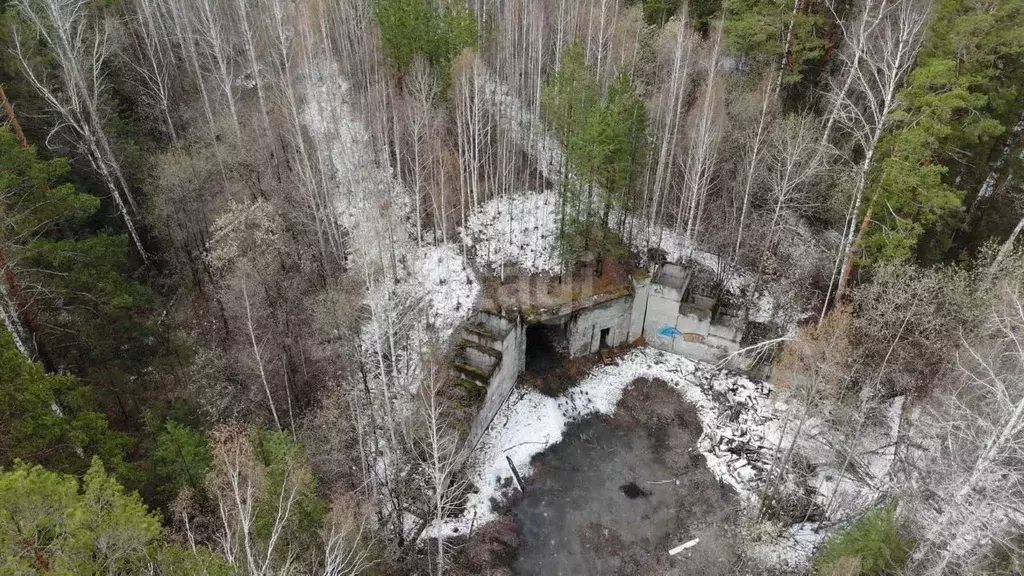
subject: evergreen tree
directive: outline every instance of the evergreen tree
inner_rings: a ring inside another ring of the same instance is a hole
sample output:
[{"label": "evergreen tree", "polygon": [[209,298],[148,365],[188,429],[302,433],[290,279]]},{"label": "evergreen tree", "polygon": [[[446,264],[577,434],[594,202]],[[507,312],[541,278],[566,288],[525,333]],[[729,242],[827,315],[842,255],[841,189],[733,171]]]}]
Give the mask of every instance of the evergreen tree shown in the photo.
[{"label": "evergreen tree", "polygon": [[224,561],[201,548],[188,552],[164,542],[159,519],[149,511],[136,494],[127,493],[96,458],[80,483],[76,477],[47,470],[42,467],[19,463],[11,470],[0,473],[0,574],[43,573],[66,574],[231,574]]},{"label": "evergreen tree", "polygon": [[127,236],[91,228],[99,216],[100,200],[65,182],[70,164],[63,158],[48,160],[41,158],[34,147],[22,148],[11,133],[3,130],[0,134],[0,188],[5,216],[0,233],[8,264],[15,272],[38,320],[39,332],[32,335],[48,352],[45,359],[60,368],[105,385],[107,392],[125,390],[135,374],[148,368],[164,342],[148,314],[155,301],[153,293],[130,278],[129,256],[130,246]]},{"label": "evergreen tree", "polygon": [[681,4],[681,0],[642,0],[642,5],[645,21],[650,25],[662,25],[675,15]]},{"label": "evergreen tree", "polygon": [[896,514],[896,506],[891,504],[870,511],[851,525],[838,533],[827,542],[815,560],[816,573],[825,574],[858,574],[869,576],[899,573],[906,563],[914,547],[914,542],[903,533],[902,527]]},{"label": "evergreen tree", "polygon": [[432,0],[379,0],[375,11],[385,53],[400,74],[406,72],[412,64],[416,56],[422,56],[437,71],[447,74],[455,58],[464,48],[474,46],[477,39],[476,19],[470,10],[463,3],[447,0],[440,7]]},{"label": "evergreen tree", "polygon": [[[1020,117],[1019,98],[1024,79],[1024,2],[1016,0],[994,3],[978,0],[945,0],[939,4],[917,67],[900,94],[901,110],[893,116],[893,129],[881,143],[879,160],[873,170],[866,220],[875,224],[866,230],[862,256],[867,263],[881,258],[905,258],[917,253],[926,260],[936,260],[949,245],[953,230],[961,224],[966,185],[976,190],[987,174],[989,156]],[[932,230],[927,243],[918,245],[926,231]],[[966,157],[983,161],[965,163]]]},{"label": "evergreen tree", "polygon": [[757,65],[780,70],[782,85],[793,85],[802,81],[809,67],[821,59],[826,43],[824,39],[825,17],[808,7],[795,10],[792,2],[785,0],[736,0],[729,3],[726,19],[726,46],[730,52],[750,58]]},{"label": "evergreen tree", "polygon": [[566,162],[561,191],[559,238],[559,255],[569,269],[589,250],[603,257],[609,249],[618,245],[609,233],[611,213],[615,210],[624,215],[645,151],[647,116],[645,103],[627,74],[620,74],[603,97],[596,77],[586,64],[582,48],[576,42],[564,52],[560,69],[550,77],[542,91],[542,104],[546,119],[552,124],[564,143]]},{"label": "evergreen tree", "polygon": [[166,501],[170,500],[183,489],[187,488],[198,494],[203,490],[205,478],[212,464],[212,452],[207,438],[192,428],[172,420],[167,420],[157,438],[152,458],[156,469],[154,475],[159,485],[160,496]]},{"label": "evergreen tree", "polygon": [[592,189],[594,183],[589,169],[595,161],[595,153],[585,144],[593,139],[591,135],[595,128],[593,111],[601,106],[601,89],[596,77],[588,68],[583,48],[578,42],[574,42],[563,52],[559,69],[548,78],[542,89],[541,99],[542,111],[546,120],[563,143],[565,153],[560,192],[558,242],[559,257],[567,269],[571,269],[583,254],[585,237],[589,236],[587,211],[591,210],[584,192]]},{"label": "evergreen tree", "polygon": [[0,465],[8,465],[17,459],[39,463],[57,470],[79,473],[86,469],[91,455],[99,455],[109,466],[120,467],[123,463],[123,451],[128,441],[125,437],[109,430],[106,417],[95,409],[89,388],[80,384],[73,376],[47,374],[41,365],[30,361],[15,347],[13,339],[7,332],[0,332]]}]

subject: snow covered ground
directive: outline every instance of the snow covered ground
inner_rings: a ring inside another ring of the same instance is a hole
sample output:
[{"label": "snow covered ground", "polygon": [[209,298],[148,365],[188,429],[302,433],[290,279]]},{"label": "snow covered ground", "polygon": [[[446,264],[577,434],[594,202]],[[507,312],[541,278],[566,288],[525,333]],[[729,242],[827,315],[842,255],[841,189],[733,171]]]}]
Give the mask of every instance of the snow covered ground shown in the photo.
[{"label": "snow covered ground", "polygon": [[526,152],[532,156],[543,174],[552,184],[552,190],[560,187],[564,161],[564,157],[562,145],[547,128],[538,116],[538,112],[526,105],[502,83],[478,60],[474,70],[474,79],[480,89],[482,98],[501,128],[515,137]]},{"label": "snow covered ground", "polygon": [[766,569],[770,568],[784,573],[805,574],[810,572],[813,554],[826,539],[827,534],[817,522],[803,522],[782,529],[782,534],[767,535],[760,540],[754,542],[746,548],[745,554],[748,559]]},{"label": "snow covered ground", "polygon": [[[315,145],[315,153],[323,173],[326,192],[339,223],[347,231],[351,268],[367,282],[364,303],[370,312],[360,328],[359,340],[373,409],[398,421],[412,415],[417,403],[417,393],[425,374],[424,354],[433,346],[443,345],[474,310],[481,289],[459,246],[451,244],[417,245],[411,230],[411,196],[385,161],[379,161],[368,132],[351,105],[349,86],[334,64],[326,63],[306,80],[303,119]],[[388,434],[381,434],[382,442],[371,456],[378,479],[387,477],[403,447],[387,444]],[[381,502],[388,503],[383,480],[374,488],[382,493]]]},{"label": "snow covered ground", "polygon": [[349,244],[357,253],[356,258],[365,262],[383,262],[382,250],[404,255],[411,239],[407,218],[410,208],[410,196],[386,162],[378,162],[370,134],[352,106],[350,84],[341,76],[336,64],[324,62],[306,82],[305,105],[303,109],[303,120],[316,145],[317,157],[326,181],[327,193],[339,222],[350,234]]},{"label": "snow covered ground", "polygon": [[[511,481],[512,473],[505,458],[510,458],[521,474],[529,475],[531,458],[561,440],[567,424],[597,414],[611,414],[626,387],[637,378],[661,379],[673,387],[696,407],[704,428],[698,447],[712,472],[736,491],[745,502],[755,499],[757,483],[770,459],[770,450],[779,434],[777,419],[771,408],[766,386],[739,376],[715,370],[708,365],[650,348],[641,348],[629,352],[613,365],[599,365],[576,386],[560,397],[552,398],[531,389],[519,388],[500,410],[467,464],[468,475],[478,491],[469,495],[463,516],[431,528],[430,534],[466,534],[472,522],[478,525],[496,518],[491,509],[491,498],[500,498],[501,487]],[[741,457],[729,451],[742,445],[760,448],[765,457]]]},{"label": "snow covered ground", "polygon": [[[339,222],[349,234],[349,245],[353,247],[353,268],[363,274],[368,284],[366,302],[372,312],[360,335],[367,355],[386,344],[390,348],[398,332],[406,354],[414,357],[428,345],[444,342],[471,313],[480,292],[480,286],[457,246],[448,244],[416,246],[410,225],[412,204],[409,193],[386,162],[378,162],[370,135],[350,103],[350,87],[334,64],[324,63],[306,82],[303,119],[316,145],[317,155],[323,163],[328,194]],[[421,372],[418,361],[407,363],[409,374],[377,374],[380,379],[399,377],[399,388],[415,393]]]},{"label": "snow covered ground", "polygon": [[516,266],[529,273],[540,274],[556,274],[560,271],[556,252],[558,195],[553,191],[539,192],[526,191],[489,201],[471,214],[463,231],[463,241],[474,248],[476,264],[485,271],[496,274],[505,266]]}]

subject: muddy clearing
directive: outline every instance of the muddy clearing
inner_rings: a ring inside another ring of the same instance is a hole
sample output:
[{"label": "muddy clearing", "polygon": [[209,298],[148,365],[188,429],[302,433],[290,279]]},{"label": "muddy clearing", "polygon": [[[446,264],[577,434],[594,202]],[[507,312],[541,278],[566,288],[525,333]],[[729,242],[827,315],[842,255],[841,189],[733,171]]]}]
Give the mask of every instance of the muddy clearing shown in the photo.
[{"label": "muddy clearing", "polygon": [[[512,564],[515,575],[728,574],[736,558],[728,534],[733,512],[733,494],[720,485],[694,448],[702,429],[696,413],[673,389],[659,381],[638,380],[627,388],[612,417],[598,416],[570,425],[560,442],[534,458],[534,473],[529,477],[525,494],[513,505],[510,513],[517,526],[518,544]],[[672,558],[667,550],[694,538],[700,538],[700,544]]]}]

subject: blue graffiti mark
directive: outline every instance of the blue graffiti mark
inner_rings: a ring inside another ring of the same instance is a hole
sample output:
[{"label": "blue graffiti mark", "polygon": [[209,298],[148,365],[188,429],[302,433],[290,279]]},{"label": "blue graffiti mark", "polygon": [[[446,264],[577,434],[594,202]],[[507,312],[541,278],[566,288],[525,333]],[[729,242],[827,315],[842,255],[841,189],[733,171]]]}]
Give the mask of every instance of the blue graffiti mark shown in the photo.
[{"label": "blue graffiti mark", "polygon": [[682,336],[682,333],[674,327],[670,326],[664,326],[657,331],[659,335],[667,337],[671,337]]}]

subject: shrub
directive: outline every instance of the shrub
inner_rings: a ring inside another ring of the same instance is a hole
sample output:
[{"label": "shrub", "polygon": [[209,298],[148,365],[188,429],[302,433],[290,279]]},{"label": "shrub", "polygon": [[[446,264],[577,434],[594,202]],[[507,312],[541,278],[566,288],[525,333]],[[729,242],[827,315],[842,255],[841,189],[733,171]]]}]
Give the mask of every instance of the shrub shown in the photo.
[{"label": "shrub", "polygon": [[901,533],[901,525],[897,517],[895,504],[890,504],[885,507],[874,509],[850,526],[838,533],[827,542],[815,561],[815,572],[821,575],[859,574],[864,575],[880,575],[895,572],[904,565],[914,547],[914,541]]}]

